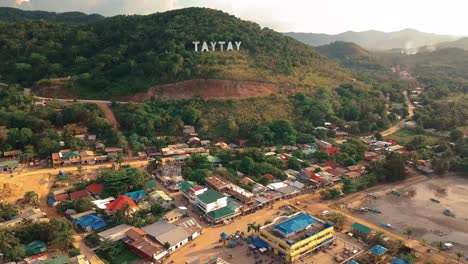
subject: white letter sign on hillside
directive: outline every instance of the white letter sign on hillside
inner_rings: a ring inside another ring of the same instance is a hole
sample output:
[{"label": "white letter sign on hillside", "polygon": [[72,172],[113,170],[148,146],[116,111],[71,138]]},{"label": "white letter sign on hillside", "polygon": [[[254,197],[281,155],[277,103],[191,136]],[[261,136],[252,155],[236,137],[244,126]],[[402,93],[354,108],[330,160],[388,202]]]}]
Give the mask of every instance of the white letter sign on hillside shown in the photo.
[{"label": "white letter sign on hillside", "polygon": [[[219,51],[230,51],[234,50],[234,47],[232,42],[231,41],[225,42],[227,41],[212,41],[208,42],[204,41],[203,42],[197,41],[193,41],[192,43],[194,46],[195,53],[199,51],[199,46],[200,42],[202,44],[200,52]],[[242,42],[240,41],[235,41],[234,43],[237,51],[239,51]],[[227,42],[227,47],[228,48],[224,49],[224,46]]]}]

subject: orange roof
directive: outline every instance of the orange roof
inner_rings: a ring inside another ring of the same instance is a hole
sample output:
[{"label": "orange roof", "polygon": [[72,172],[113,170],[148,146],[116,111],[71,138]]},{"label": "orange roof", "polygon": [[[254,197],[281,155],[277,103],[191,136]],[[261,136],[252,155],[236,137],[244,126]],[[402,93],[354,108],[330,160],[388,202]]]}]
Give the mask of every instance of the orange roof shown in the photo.
[{"label": "orange roof", "polygon": [[340,152],[340,149],[337,147],[332,147],[328,148],[322,149],[328,152],[328,154],[333,155],[331,154],[335,154]]},{"label": "orange roof", "polygon": [[55,160],[59,160],[60,158],[59,153],[52,153],[52,159]]},{"label": "orange roof", "polygon": [[77,191],[70,193],[70,199],[72,200],[88,197],[88,192],[85,190],[79,190],[81,191]]},{"label": "orange roof", "polygon": [[323,179],[317,176],[314,172],[306,170],[303,172],[305,172],[309,179],[310,179],[317,183],[322,183],[323,181]]},{"label": "orange roof", "polygon": [[104,186],[102,184],[96,183],[94,183],[86,187],[86,190],[93,194],[97,195],[101,194],[104,190]]},{"label": "orange roof", "polygon": [[106,209],[110,211],[116,211],[121,210],[125,207],[123,206],[128,203],[129,204],[131,208],[136,208],[137,206],[133,200],[129,197],[122,195],[112,202],[111,202],[106,205]]},{"label": "orange roof", "polygon": [[68,199],[69,197],[70,196],[66,193],[62,194],[61,194],[54,196],[54,200],[58,202],[64,200]]}]

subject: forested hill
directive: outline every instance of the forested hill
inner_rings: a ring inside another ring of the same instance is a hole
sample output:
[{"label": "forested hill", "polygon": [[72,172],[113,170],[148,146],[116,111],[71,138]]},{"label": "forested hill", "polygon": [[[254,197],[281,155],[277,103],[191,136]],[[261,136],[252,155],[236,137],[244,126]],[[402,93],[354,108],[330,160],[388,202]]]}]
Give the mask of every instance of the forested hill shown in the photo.
[{"label": "forested hill", "polygon": [[[0,75],[8,82],[30,86],[40,79],[71,76],[70,90],[87,97],[105,97],[128,94],[145,90],[153,85],[197,78],[207,78],[256,81],[276,83],[282,88],[289,89],[298,88],[305,90],[323,86],[334,86],[352,80],[350,73],[306,45],[267,28],[262,28],[257,24],[245,21],[223,12],[205,8],[189,8],[143,16],[116,16],[88,24],[56,23],[45,21],[21,21],[13,23],[0,23]],[[194,41],[241,41],[240,51],[194,52]]]},{"label": "forested hill", "polygon": [[92,14],[88,15],[80,12],[71,12],[59,13],[43,11],[27,11],[14,8],[4,7],[0,7],[0,21],[9,22],[13,22],[29,20],[42,20],[54,22],[59,22],[82,23],[91,23],[100,20],[104,19],[106,17],[96,14]]},{"label": "forested hill", "polygon": [[337,62],[345,67],[356,69],[367,69],[372,70],[383,69],[384,67],[377,59],[375,55],[372,54],[368,51],[357,44],[350,42],[336,41],[327,45],[320,46],[316,48],[318,52],[327,57]]}]

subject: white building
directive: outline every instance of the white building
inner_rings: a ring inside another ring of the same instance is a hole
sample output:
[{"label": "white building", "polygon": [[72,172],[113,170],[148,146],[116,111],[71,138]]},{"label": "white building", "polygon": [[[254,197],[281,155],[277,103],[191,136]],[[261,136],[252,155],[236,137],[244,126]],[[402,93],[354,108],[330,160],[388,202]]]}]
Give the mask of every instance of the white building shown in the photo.
[{"label": "white building", "polygon": [[201,194],[196,196],[195,201],[197,205],[203,212],[208,213],[215,210],[226,207],[227,205],[227,197],[220,193],[214,190],[210,189]]}]

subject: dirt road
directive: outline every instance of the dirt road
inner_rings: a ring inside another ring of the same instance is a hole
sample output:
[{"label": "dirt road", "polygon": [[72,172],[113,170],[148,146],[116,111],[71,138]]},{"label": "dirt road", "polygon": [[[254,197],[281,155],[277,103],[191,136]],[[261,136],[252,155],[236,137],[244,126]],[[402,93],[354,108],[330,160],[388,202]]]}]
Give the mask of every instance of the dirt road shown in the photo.
[{"label": "dirt road", "polygon": [[398,131],[403,128],[404,128],[405,124],[406,121],[410,119],[414,116],[414,107],[408,97],[407,92],[408,91],[403,91],[403,96],[404,94],[405,101],[408,106],[408,116],[392,126],[386,130],[381,132],[382,136],[388,136]]}]

